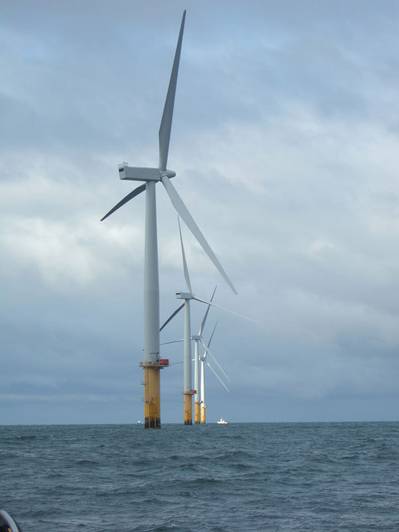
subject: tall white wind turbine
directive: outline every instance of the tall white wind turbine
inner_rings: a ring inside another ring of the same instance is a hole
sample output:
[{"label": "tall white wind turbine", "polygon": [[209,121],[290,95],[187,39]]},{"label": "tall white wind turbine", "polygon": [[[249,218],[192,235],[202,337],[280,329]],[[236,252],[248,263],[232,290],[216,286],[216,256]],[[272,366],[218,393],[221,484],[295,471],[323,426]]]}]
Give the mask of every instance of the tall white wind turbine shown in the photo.
[{"label": "tall white wind turbine", "polygon": [[203,249],[235,294],[237,292],[222,266],[175,189],[170,180],[177,173],[167,169],[168,154],[179,65],[186,12],[184,11],[182,18],[172,70],[159,131],[159,167],[132,167],[125,163],[119,166],[119,175],[122,180],[140,181],[145,182],[127,195],[104,216],[103,220],[136,196],[145,191],[146,195],[145,226],[144,292],[144,359],[141,365],[144,370],[144,428],[160,428],[161,424],[160,415],[160,370],[162,366],[160,359],[159,315],[159,281],[156,204],[156,183],[161,182],[174,207]]}]

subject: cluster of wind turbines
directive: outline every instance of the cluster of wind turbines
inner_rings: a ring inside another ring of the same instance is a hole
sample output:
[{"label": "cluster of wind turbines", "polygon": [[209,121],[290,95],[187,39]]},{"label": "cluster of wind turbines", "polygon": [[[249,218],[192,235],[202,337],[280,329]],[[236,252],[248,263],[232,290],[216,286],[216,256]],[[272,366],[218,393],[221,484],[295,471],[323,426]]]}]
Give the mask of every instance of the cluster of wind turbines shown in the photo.
[{"label": "cluster of wind turbines", "polygon": [[[220,371],[227,379],[229,378],[215,356],[210,350],[210,345],[212,341],[216,326],[214,328],[207,345],[205,344],[204,339],[205,327],[209,313],[210,307],[215,305],[213,301],[215,296],[216,288],[215,288],[209,301],[198,298],[193,292],[186,258],[180,222],[178,217],[179,232],[184,275],[186,283],[186,292],[176,292],[176,298],[185,300],[171,315],[164,323],[160,329],[161,332],[171,320],[184,308],[184,336],[183,340],[176,340],[164,343],[161,345],[184,342],[184,384],[183,388],[184,400],[184,424],[188,425],[192,425],[192,397],[194,397],[194,420],[196,424],[202,424],[206,423],[205,380],[205,373],[206,367],[209,367],[224,388],[229,391],[227,386],[218,372]],[[196,301],[207,305],[206,309],[199,328],[198,334],[192,336],[191,329],[191,301]],[[194,389],[192,378],[192,361],[194,364]],[[218,370],[211,365],[209,358],[212,358]],[[194,358],[192,358],[192,342],[194,342]]]},{"label": "cluster of wind turbines", "polygon": [[[160,409],[160,370],[169,364],[168,360],[160,358],[160,331],[184,307],[184,424],[192,424],[192,399],[194,394],[195,404],[195,421],[206,420],[205,385],[205,366],[210,367],[225,388],[228,388],[207,359],[212,355],[209,347],[214,331],[207,345],[203,339],[204,330],[210,306],[214,305],[212,295],[211,302],[193,296],[179,220],[179,229],[184,273],[187,291],[175,294],[183,302],[160,328],[159,307],[159,280],[156,201],[156,183],[161,182],[172,204],[180,217],[234,293],[237,293],[231,281],[171,182],[176,173],[167,169],[168,155],[175,97],[186,12],[184,11],[181,23],[172,70],[159,131],[159,168],[147,167],[132,167],[125,163],[119,166],[119,179],[145,182],[127,195],[104,216],[103,220],[129,201],[145,191],[146,198],[145,207],[145,247],[144,270],[144,359],[141,365],[144,371],[144,428],[161,428]],[[190,303],[192,299],[204,303],[207,307],[198,335],[191,335],[191,326]],[[195,344],[194,355],[194,389],[192,381],[192,340]],[[215,363],[224,374],[224,371],[213,356]]]}]

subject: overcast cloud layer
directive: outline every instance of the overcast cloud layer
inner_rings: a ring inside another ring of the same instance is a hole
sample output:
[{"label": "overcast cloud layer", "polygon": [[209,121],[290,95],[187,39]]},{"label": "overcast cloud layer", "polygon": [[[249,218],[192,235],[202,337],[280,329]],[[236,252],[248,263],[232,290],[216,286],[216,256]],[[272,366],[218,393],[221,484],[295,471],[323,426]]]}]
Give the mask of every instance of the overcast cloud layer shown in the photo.
[{"label": "overcast cloud layer", "polygon": [[[144,197],[138,197],[105,222],[98,220],[133,187],[117,178],[117,164],[125,159],[136,166],[157,164],[157,134],[182,11],[188,9],[168,166],[178,173],[173,182],[239,290],[234,297],[186,229],[184,233],[194,292],[206,298],[218,283],[217,302],[256,319],[256,324],[213,310],[208,328],[219,321],[213,349],[231,378],[229,395],[209,374],[208,401],[210,421],[222,415],[233,421],[370,420],[397,419],[399,368],[398,285],[399,263],[399,119],[398,2],[284,1],[243,2],[131,2],[2,2],[0,22],[0,331],[0,423],[134,422],[142,417],[142,308]],[[163,190],[158,186],[161,319],[176,307],[174,292],[184,287],[175,214]],[[162,373],[163,422],[182,420],[182,347],[167,348],[163,353],[173,365]],[[165,341],[183,335],[180,316],[162,336]],[[196,307],[193,323],[197,328],[203,308]]]}]

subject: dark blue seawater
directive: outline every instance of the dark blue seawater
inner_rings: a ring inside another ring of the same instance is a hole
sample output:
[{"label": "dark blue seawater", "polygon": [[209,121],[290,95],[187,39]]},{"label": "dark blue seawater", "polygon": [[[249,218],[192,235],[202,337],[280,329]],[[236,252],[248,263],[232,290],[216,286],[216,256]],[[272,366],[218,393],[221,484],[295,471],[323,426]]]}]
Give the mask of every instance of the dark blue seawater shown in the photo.
[{"label": "dark blue seawater", "polygon": [[26,532],[99,531],[269,531],[399,531],[399,423],[295,423],[289,424],[232,424],[228,426],[207,425],[203,427],[165,426],[159,431],[146,431],[140,426],[32,426],[0,427],[0,507],[12,513]]}]

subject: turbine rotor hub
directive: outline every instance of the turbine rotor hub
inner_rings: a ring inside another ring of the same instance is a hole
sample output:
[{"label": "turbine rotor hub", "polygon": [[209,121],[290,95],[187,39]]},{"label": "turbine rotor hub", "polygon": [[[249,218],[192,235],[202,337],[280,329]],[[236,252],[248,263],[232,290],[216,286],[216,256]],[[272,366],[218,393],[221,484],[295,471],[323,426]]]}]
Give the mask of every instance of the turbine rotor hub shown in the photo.
[{"label": "turbine rotor hub", "polygon": [[160,171],[160,176],[161,178],[165,176],[169,178],[169,179],[174,177],[176,176],[176,172],[167,169],[167,170]]}]

